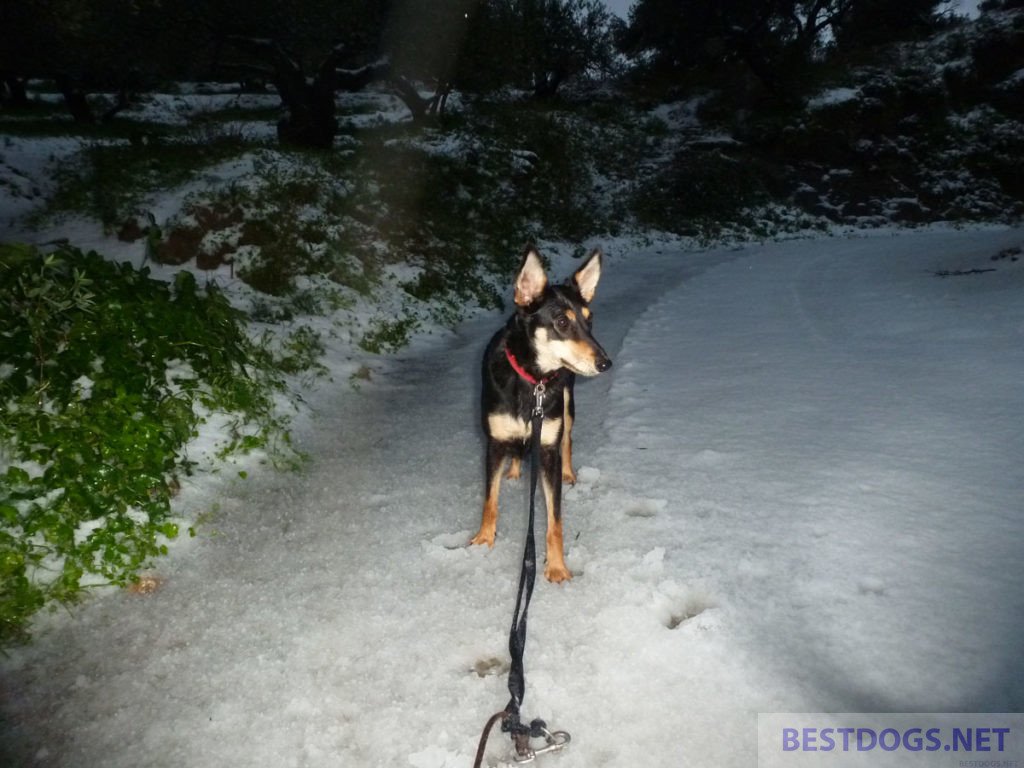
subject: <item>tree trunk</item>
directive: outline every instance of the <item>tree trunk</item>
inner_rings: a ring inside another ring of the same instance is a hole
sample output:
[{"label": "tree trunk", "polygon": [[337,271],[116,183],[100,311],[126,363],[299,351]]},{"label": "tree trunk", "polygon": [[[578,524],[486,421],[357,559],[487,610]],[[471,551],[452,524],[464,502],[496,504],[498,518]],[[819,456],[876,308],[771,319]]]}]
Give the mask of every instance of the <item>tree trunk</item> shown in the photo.
[{"label": "tree trunk", "polygon": [[535,79],[533,97],[538,100],[553,99],[564,79],[563,71],[560,68],[538,74]]},{"label": "tree trunk", "polygon": [[115,103],[102,114],[99,122],[105,122],[111,119],[118,113],[130,106],[129,90],[127,86],[122,86],[118,91]]},{"label": "tree trunk", "polygon": [[420,96],[416,88],[402,76],[391,77],[391,82],[398,96],[410,111],[414,122],[420,122],[429,114],[433,114],[435,108],[431,109],[433,99],[426,99]]},{"label": "tree trunk", "polygon": [[337,125],[334,117],[333,82],[323,83],[324,66],[314,81],[308,83],[299,62],[287,53],[279,44],[272,40],[229,35],[227,41],[239,49],[268,61],[271,68],[268,73],[287,111],[287,115],[279,120],[277,126],[278,138],[281,143],[314,148],[330,148],[337,131]]},{"label": "tree trunk", "polygon": [[338,65],[344,53],[343,46],[336,46],[320,65],[312,81],[307,80],[298,61],[292,57],[274,40],[229,36],[227,42],[268,62],[271,68],[265,71],[274,84],[288,113],[278,123],[278,139],[283,143],[315,148],[330,148],[338,131],[334,97],[336,90],[359,91],[371,82],[386,80],[410,111],[414,121],[419,121],[439,108],[439,96],[427,99],[421,97],[413,85],[402,76],[393,74],[390,61],[385,58],[355,69],[340,69]]},{"label": "tree trunk", "polygon": [[25,80],[14,75],[3,75],[0,79],[0,103],[9,108],[25,108],[30,104],[27,95]]},{"label": "tree trunk", "polygon": [[291,83],[283,89],[278,82],[278,91],[288,110],[288,114],[278,122],[278,138],[282,143],[321,149],[330,148],[337,133],[337,122],[335,118],[334,91],[317,78],[311,83]]},{"label": "tree trunk", "polygon": [[433,105],[432,104],[433,112],[440,118],[444,118],[448,99],[452,90],[452,83],[447,81],[442,84],[439,84],[437,92],[435,94]]},{"label": "tree trunk", "polygon": [[95,115],[87,100],[85,93],[75,85],[71,77],[67,75],[59,75],[55,78],[57,86],[64,98],[65,104],[76,123],[86,125],[96,124],[97,120]]}]

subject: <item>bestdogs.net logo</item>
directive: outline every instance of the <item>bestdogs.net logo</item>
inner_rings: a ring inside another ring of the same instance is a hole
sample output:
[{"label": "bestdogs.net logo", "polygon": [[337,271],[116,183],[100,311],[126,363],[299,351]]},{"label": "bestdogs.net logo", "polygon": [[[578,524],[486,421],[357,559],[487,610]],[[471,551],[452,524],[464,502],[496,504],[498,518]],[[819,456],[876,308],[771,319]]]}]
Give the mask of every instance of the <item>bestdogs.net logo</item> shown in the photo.
[{"label": "bestdogs.net logo", "polygon": [[936,768],[1024,768],[1024,714],[965,714],[961,713],[925,714],[858,713],[852,714],[805,713],[760,713],[758,717],[758,768],[847,768],[901,766]]}]

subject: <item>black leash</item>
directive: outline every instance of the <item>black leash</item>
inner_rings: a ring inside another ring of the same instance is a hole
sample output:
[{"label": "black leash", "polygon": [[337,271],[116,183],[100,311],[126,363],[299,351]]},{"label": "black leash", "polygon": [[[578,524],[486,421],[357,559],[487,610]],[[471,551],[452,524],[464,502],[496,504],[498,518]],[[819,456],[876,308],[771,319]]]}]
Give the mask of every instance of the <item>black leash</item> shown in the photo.
[{"label": "black leash", "polygon": [[[526,540],[520,575],[517,597],[509,638],[509,649],[511,660],[508,682],[511,697],[504,710],[492,716],[486,724],[478,746],[474,768],[480,768],[490,731],[497,720],[501,719],[503,732],[510,733],[516,748],[516,763],[530,762],[539,754],[560,750],[570,742],[570,735],[563,731],[551,733],[542,719],[536,719],[526,726],[520,720],[520,709],[525,692],[524,655],[526,639],[528,611],[534,588],[537,566],[535,534],[536,494],[540,466],[541,434],[543,423],[543,401],[546,390],[544,382],[538,382],[534,388],[535,403],[531,417],[530,499]],[[535,750],[530,747],[531,738],[545,738],[546,746]]]},{"label": "black leash", "polygon": [[543,413],[544,383],[538,383],[533,391],[536,400],[532,415],[531,436],[531,471],[529,512],[525,548],[522,563],[516,604],[509,639],[509,650],[511,658],[508,685],[511,697],[506,708],[507,715],[502,724],[503,731],[517,735],[523,727],[519,720],[520,707],[525,691],[523,655],[525,650],[528,610],[534,588],[536,573],[535,515],[536,504],[536,492],[538,481]]}]

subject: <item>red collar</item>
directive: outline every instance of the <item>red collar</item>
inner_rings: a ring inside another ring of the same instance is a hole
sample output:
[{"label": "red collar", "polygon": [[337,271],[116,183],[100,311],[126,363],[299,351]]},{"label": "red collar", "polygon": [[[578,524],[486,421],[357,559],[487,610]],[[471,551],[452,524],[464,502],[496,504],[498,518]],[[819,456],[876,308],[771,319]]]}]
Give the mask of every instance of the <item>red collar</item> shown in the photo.
[{"label": "red collar", "polygon": [[506,345],[505,350],[506,358],[511,366],[520,377],[532,385],[536,386],[539,384],[546,384],[558,376],[558,371],[538,381],[538,380],[524,369]]}]

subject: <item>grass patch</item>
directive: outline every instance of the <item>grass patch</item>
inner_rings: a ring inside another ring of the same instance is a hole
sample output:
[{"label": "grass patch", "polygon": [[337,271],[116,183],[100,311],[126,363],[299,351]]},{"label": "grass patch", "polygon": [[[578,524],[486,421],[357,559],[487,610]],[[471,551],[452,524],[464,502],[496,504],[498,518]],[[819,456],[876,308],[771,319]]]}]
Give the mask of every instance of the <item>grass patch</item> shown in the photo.
[{"label": "grass patch", "polygon": [[359,346],[368,351],[377,354],[396,351],[407,345],[411,335],[419,324],[413,317],[403,317],[395,320],[377,320],[359,342]]},{"label": "grass patch", "polygon": [[84,213],[97,219],[110,229],[131,217],[150,194],[186,183],[203,169],[244,153],[249,148],[234,136],[228,135],[200,140],[171,138],[165,131],[150,134],[138,129],[146,141],[116,140],[99,141],[83,148],[75,160],[57,171],[57,191],[39,217],[72,212]]}]

